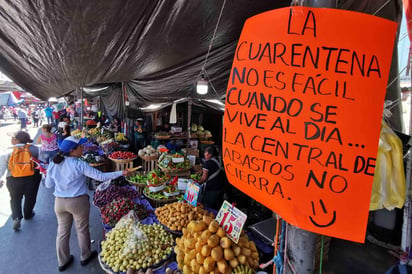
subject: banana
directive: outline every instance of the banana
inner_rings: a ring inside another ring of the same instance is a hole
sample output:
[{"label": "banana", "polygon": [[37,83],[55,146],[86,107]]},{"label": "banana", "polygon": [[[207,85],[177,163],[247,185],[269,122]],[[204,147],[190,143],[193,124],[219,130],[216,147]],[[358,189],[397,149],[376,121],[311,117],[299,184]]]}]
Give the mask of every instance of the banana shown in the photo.
[{"label": "banana", "polygon": [[246,265],[238,265],[234,270],[233,268],[232,274],[254,274],[255,272],[255,271]]}]

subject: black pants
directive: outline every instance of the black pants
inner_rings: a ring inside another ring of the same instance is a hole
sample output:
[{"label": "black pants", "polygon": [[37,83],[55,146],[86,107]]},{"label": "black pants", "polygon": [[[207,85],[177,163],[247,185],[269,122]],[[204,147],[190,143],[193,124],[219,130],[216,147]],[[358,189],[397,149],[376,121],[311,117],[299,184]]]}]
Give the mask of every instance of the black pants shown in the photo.
[{"label": "black pants", "polygon": [[[37,171],[33,176],[21,177],[6,177],[6,184],[10,194],[10,200],[12,215],[13,220],[17,218],[22,219],[24,213],[24,218],[31,218],[36,201],[39,185],[41,180],[41,176]],[[22,201],[24,195],[24,200],[23,215],[22,212]]]}]

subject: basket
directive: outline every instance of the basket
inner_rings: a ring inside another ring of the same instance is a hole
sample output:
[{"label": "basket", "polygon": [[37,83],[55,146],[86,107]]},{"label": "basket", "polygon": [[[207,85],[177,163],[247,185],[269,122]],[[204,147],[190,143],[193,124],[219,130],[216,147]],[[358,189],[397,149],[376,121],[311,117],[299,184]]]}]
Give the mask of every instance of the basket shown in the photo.
[{"label": "basket", "polygon": [[175,197],[171,197],[168,199],[155,199],[150,197],[146,195],[144,191],[143,190],[143,195],[149,202],[154,208],[160,207],[166,204],[172,203],[177,201],[177,198]]},{"label": "basket", "polygon": [[210,140],[201,140],[200,143],[202,144],[206,144],[211,145],[215,144],[215,142]]},{"label": "basket", "polygon": [[[146,182],[144,183],[137,183],[130,180],[129,179],[128,177],[125,177],[125,180],[130,184],[136,187],[137,190],[140,195],[144,194],[143,193],[144,188],[147,186]],[[147,175],[148,172],[144,171],[136,171],[138,172],[133,172],[132,175],[138,174],[143,175]]]},{"label": "basket", "polygon": [[163,172],[167,174],[174,173],[181,173],[185,172],[190,171],[192,167],[184,169],[174,169],[166,168],[159,166],[157,167],[160,168]]},{"label": "basket", "polygon": [[157,160],[158,158],[158,156],[144,156],[142,157],[138,156],[143,160],[148,161]]},{"label": "basket", "polygon": [[125,159],[114,159],[109,157],[109,158],[115,165],[115,171],[117,171],[129,169],[133,168],[133,161],[137,158]]},{"label": "basket", "polygon": [[109,159],[116,163],[128,163],[133,161],[137,158],[135,157],[136,158],[126,159],[116,159],[109,157]]},{"label": "basket", "polygon": [[[147,268],[141,270],[146,270],[149,268],[153,270],[154,271],[156,271],[167,265],[171,260],[174,255],[173,249],[172,252],[168,255],[166,259],[162,260],[157,264],[150,266]],[[101,267],[107,274],[113,274],[122,273],[126,273],[124,272],[115,272],[107,265],[103,262],[100,254],[101,252],[101,243],[99,244],[98,255],[98,260]]]},{"label": "basket", "polygon": [[97,167],[101,166],[105,164],[104,162],[99,162],[101,163],[89,163],[89,166],[96,167]]}]

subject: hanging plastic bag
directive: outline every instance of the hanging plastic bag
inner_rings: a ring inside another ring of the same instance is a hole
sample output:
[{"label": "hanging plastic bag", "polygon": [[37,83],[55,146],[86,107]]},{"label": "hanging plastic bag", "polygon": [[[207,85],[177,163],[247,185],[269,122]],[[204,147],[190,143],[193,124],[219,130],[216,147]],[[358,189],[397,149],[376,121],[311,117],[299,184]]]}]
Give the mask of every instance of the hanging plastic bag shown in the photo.
[{"label": "hanging plastic bag", "polygon": [[96,191],[103,191],[107,189],[110,185],[111,184],[111,180],[107,180],[109,181],[105,181],[98,185],[98,188],[97,186]]},{"label": "hanging plastic bag", "polygon": [[405,174],[403,160],[403,156],[402,143],[400,139],[384,121],[382,121],[382,125],[380,137],[374,178],[371,197],[370,210],[376,210],[384,208],[391,210],[395,208],[402,208],[405,202],[406,190]]}]

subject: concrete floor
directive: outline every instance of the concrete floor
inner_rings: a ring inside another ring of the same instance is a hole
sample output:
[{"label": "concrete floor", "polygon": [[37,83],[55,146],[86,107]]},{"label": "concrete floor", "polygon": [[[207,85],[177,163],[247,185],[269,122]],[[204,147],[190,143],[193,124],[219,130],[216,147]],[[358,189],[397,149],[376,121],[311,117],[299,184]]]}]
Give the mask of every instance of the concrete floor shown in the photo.
[{"label": "concrete floor", "polygon": [[[12,224],[8,190],[5,186],[0,189],[0,274],[6,273],[11,274],[29,273],[34,274],[48,274],[59,273],[55,245],[55,240],[57,229],[57,222],[54,210],[54,201],[53,190],[48,189],[41,185],[39,191],[37,201],[35,208],[36,215],[32,220],[28,221],[22,220],[22,226],[20,232],[14,232],[12,228]],[[97,258],[83,268],[80,264],[80,253],[77,241],[77,237],[73,226],[70,243],[71,251],[75,258],[74,264],[63,273],[90,274],[105,273],[101,268],[98,262]],[[97,244],[103,237],[103,230],[99,213],[97,207],[91,206],[90,223],[91,238],[95,241],[92,245],[92,249],[97,249]],[[5,134],[8,132],[19,130],[19,125],[11,121],[7,122],[1,121],[0,130],[0,151],[10,145],[10,137]],[[29,126],[29,132],[32,138],[36,135],[37,129]]]}]

